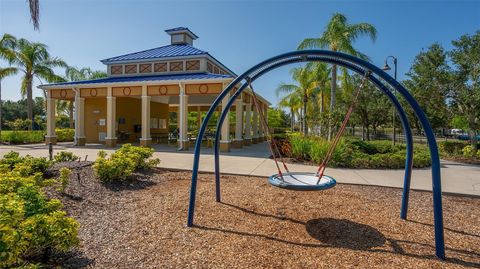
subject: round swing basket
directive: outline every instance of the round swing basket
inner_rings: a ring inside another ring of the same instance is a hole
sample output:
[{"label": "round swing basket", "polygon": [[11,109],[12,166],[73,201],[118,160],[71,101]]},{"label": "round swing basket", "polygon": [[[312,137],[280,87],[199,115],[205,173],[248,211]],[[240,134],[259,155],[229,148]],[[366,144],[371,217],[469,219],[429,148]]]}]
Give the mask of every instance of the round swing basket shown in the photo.
[{"label": "round swing basket", "polygon": [[287,173],[283,174],[283,178],[278,174],[270,176],[268,180],[271,185],[282,188],[286,189],[302,191],[314,191],[330,189],[336,185],[336,181],[334,178],[324,175],[318,182],[318,178],[315,173],[308,173],[294,172],[292,173]]}]

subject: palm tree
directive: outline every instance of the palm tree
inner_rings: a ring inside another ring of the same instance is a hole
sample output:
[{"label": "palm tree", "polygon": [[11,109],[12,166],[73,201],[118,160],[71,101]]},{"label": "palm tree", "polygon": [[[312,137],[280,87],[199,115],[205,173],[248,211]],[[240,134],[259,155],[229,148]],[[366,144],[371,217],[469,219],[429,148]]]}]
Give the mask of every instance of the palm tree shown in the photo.
[{"label": "palm tree", "polygon": [[[330,73],[330,69],[329,69],[327,64],[322,62],[312,62],[307,64],[307,68],[312,72],[314,86],[314,90],[312,93],[312,95],[317,101],[316,107],[320,107],[320,116],[324,115],[325,109],[325,93],[329,91],[330,89],[327,82],[329,78]],[[320,134],[322,130],[321,123],[319,127]]]},{"label": "palm tree", "polygon": [[33,112],[33,101],[32,97],[33,93],[33,78],[44,79],[48,82],[55,82],[64,80],[60,76],[56,75],[53,68],[58,67],[67,67],[64,61],[55,57],[51,57],[48,51],[48,47],[44,44],[40,43],[32,42],[22,38],[17,41],[15,52],[15,56],[12,62],[18,66],[19,70],[23,72],[24,74],[22,81],[21,90],[22,96],[27,96],[27,110],[28,118],[32,120],[32,124],[28,129],[33,129],[33,121],[34,117]]},{"label": "palm tree", "polygon": [[[349,24],[346,17],[342,14],[336,12],[332,17],[327,25],[325,30],[319,38],[307,38],[302,41],[298,47],[298,49],[314,48],[328,48],[334,51],[338,51],[347,53],[364,59],[369,59],[366,55],[356,50],[355,49],[352,44],[361,36],[368,36],[375,42],[377,30],[373,25],[367,23]],[[331,95],[330,102],[330,113],[334,111],[336,99],[337,73],[337,65],[332,65]],[[331,125],[329,128],[329,139],[331,135]]]},{"label": "palm tree", "polygon": [[302,105],[302,99],[299,93],[300,92],[293,92],[281,98],[278,104],[279,108],[284,108],[289,110],[291,118],[291,131],[293,132],[295,129],[295,115],[296,115],[300,114],[297,112],[301,109]]},{"label": "palm tree", "polygon": [[[5,34],[0,38],[0,59],[3,59],[11,63],[14,58],[14,48],[16,44],[16,39],[13,35]],[[2,94],[1,83],[2,79],[15,74],[19,71],[14,67],[0,67],[0,140],[1,142],[2,119],[2,105],[1,92]]]},{"label": "palm tree", "polygon": [[[97,70],[92,71],[89,67],[79,69],[75,67],[68,66],[65,71],[65,81],[78,81],[90,79],[96,79],[103,78],[109,76],[105,72]],[[68,108],[68,110],[70,128],[74,128],[73,116],[74,100],[69,101],[68,107],[64,103],[67,101],[57,102],[60,103],[58,107],[61,111]]]},{"label": "palm tree", "polygon": [[307,117],[307,107],[308,101],[314,87],[314,78],[310,69],[306,67],[298,67],[291,70],[292,77],[296,84],[290,84],[282,83],[277,87],[276,92],[278,96],[283,93],[290,94],[296,91],[302,98],[302,102],[303,106],[302,113],[302,132],[306,135],[308,134]]}]

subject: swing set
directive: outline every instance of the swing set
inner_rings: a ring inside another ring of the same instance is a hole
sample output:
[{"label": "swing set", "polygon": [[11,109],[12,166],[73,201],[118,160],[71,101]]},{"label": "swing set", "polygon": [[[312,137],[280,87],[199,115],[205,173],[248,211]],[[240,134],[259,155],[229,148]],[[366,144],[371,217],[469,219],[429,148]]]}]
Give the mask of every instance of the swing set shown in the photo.
[{"label": "swing set", "polygon": [[[323,50],[301,50],[279,55],[266,60],[254,66],[233,80],[215,99],[205,117],[199,131],[195,146],[187,226],[192,227],[193,225],[201,145],[200,141],[204,134],[209,120],[216,109],[223,99],[230,97],[217,122],[217,127],[214,141],[216,201],[221,202],[220,183],[220,162],[219,151],[220,130],[230,108],[236,99],[247,87],[251,89],[254,104],[259,112],[260,122],[269,143],[269,148],[274,160],[277,169],[277,173],[269,177],[268,181],[271,185],[286,189],[300,191],[317,191],[329,189],[336,185],[336,179],[324,174],[326,168],[340,139],[344,132],[350,117],[358,100],[359,95],[367,81],[371,82],[388,97],[393,104],[400,118],[406,138],[406,158],[403,190],[400,214],[401,219],[407,219],[410,186],[413,163],[413,136],[405,111],[392,91],[394,89],[403,96],[419,120],[426,134],[432,163],[431,169],[432,175],[434,226],[436,256],[441,259],[445,259],[440,163],[438,149],[433,131],[425,114],[416,101],[404,87],[385,72],[371,63],[350,55],[338,52]],[[345,67],[363,76],[359,85],[353,93],[353,98],[338,132],[329,147],[326,156],[320,164],[316,173],[290,172],[282,157],[276,144],[272,142],[272,137],[266,120],[266,116],[260,106],[255,92],[252,86],[252,82],[271,70],[289,64],[303,62],[316,62],[314,61],[333,64]],[[278,160],[282,163],[284,171],[283,173]]]}]

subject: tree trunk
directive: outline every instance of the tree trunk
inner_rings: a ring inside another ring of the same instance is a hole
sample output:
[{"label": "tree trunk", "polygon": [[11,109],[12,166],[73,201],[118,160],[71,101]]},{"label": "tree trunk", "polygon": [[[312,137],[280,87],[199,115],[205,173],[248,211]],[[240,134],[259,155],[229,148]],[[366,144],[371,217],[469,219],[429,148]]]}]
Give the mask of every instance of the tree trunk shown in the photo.
[{"label": "tree trunk", "polygon": [[295,118],[294,110],[292,108],[290,109],[291,117],[291,131],[294,132]]},{"label": "tree trunk", "polygon": [[370,130],[368,125],[366,128],[366,133],[367,141],[370,141]]},{"label": "tree trunk", "polygon": [[27,116],[31,121],[31,123],[29,127],[28,128],[29,130],[33,130],[34,121],[33,120],[34,115],[33,114],[33,103],[32,90],[33,77],[28,76],[26,79],[27,79]]},{"label": "tree trunk", "polygon": [[477,140],[476,134],[474,130],[470,130],[469,133],[470,133],[470,137],[471,147],[472,145],[474,156],[477,152],[478,148],[478,138]]},{"label": "tree trunk", "polygon": [[303,103],[303,108],[304,112],[303,117],[303,132],[305,136],[308,134],[307,119],[307,107],[308,97],[306,93],[304,94]]},{"label": "tree trunk", "polygon": [[321,96],[321,100],[320,115],[320,123],[319,132],[321,137],[323,135],[323,131],[322,129],[324,122],[323,123],[323,118],[325,103],[324,93],[323,90],[320,92]]},{"label": "tree trunk", "polygon": [[355,137],[355,125],[352,125],[352,136]]},{"label": "tree trunk", "polygon": [[74,102],[73,100],[69,102],[69,128],[72,129],[74,128],[74,119],[73,114]]},{"label": "tree trunk", "polygon": [[332,116],[334,111],[336,99],[336,83],[337,71],[337,67],[336,65],[332,65],[332,72],[331,89],[330,108],[330,113],[328,122],[329,122],[328,136],[328,140],[330,140],[332,135]]},{"label": "tree trunk", "polygon": [[362,141],[365,141],[365,127],[366,126],[362,125]]}]

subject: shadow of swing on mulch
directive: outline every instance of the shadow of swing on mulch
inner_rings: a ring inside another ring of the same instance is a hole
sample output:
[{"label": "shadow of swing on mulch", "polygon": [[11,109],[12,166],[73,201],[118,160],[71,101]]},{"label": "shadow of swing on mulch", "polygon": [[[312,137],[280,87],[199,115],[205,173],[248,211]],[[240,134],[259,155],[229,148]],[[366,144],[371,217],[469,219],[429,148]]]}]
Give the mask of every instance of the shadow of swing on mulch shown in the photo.
[{"label": "shadow of swing on mulch", "polygon": [[321,242],[333,247],[350,249],[355,250],[366,250],[384,245],[386,241],[386,237],[378,230],[370,226],[343,219],[325,218],[320,218],[307,221],[306,225],[306,230],[310,236]]},{"label": "shadow of swing on mulch", "polygon": [[[241,211],[247,213],[263,217],[273,218],[298,224],[305,225],[306,230],[309,235],[321,242],[321,244],[297,242],[268,235],[231,230],[223,228],[209,227],[194,224],[194,227],[204,230],[220,232],[252,237],[258,237],[287,244],[315,248],[319,247],[334,248],[340,248],[373,252],[394,253],[408,257],[430,260],[434,260],[438,259],[434,254],[427,255],[408,253],[401,247],[399,243],[430,248],[433,254],[434,246],[405,240],[399,240],[386,238],[380,231],[368,225],[358,223],[344,219],[325,218],[313,219],[306,222],[283,216],[278,216],[265,213],[261,213],[228,203],[220,202],[221,204]],[[476,268],[480,268],[480,263],[468,261],[454,257],[448,257],[444,262],[462,265]],[[480,259],[480,253],[446,247],[446,250],[476,259]],[[387,243],[391,246],[392,250],[379,249],[374,247],[380,247]]]}]

